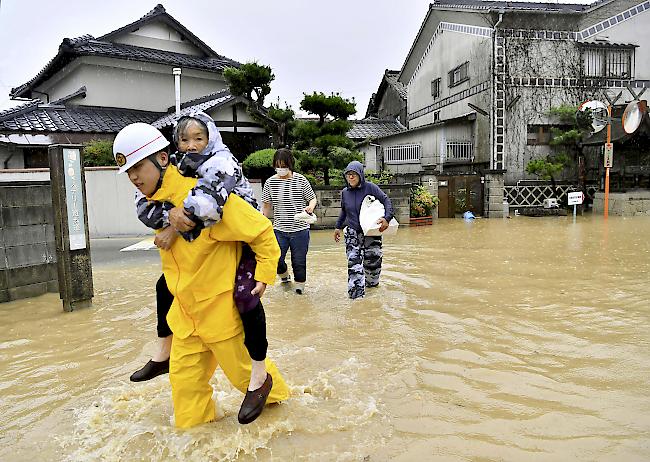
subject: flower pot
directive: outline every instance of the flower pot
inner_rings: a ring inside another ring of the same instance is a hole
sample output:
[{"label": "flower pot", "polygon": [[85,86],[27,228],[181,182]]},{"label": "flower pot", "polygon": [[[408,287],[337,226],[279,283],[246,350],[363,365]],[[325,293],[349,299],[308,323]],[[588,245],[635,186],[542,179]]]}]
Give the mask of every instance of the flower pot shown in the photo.
[{"label": "flower pot", "polygon": [[432,225],[433,221],[433,217],[431,216],[428,216],[424,217],[419,217],[417,218],[411,217],[409,221],[409,225],[411,226],[415,226]]}]

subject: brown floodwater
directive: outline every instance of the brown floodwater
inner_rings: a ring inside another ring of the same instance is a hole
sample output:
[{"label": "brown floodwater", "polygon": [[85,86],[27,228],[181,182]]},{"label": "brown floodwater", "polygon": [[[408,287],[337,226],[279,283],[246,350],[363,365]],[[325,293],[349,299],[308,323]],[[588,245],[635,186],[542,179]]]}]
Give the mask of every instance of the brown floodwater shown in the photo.
[{"label": "brown floodwater", "polygon": [[173,429],[170,390],[167,375],[139,385],[128,382],[128,376],[148,359],[155,346],[155,315],[154,284],[160,271],[154,251],[131,253],[128,261],[116,257],[94,262],[95,297],[92,308],[64,314],[57,293],[0,305],[0,461],[68,460],[135,461],[299,460],[338,461],[642,461],[650,459],[650,217],[631,218],[584,216],[573,223],[572,217],[459,220],[439,220],[432,226],[404,229],[386,241],[381,287],[370,291],[365,299],[352,302],[346,298],[346,264],[343,246],[334,244],[328,231],[312,232],[307,293],[301,297],[276,284],[265,295],[271,355],[293,390],[291,400],[269,407],[255,423],[241,427],[235,418],[243,395],[231,388],[220,371],[213,377],[219,420],[184,432]]}]

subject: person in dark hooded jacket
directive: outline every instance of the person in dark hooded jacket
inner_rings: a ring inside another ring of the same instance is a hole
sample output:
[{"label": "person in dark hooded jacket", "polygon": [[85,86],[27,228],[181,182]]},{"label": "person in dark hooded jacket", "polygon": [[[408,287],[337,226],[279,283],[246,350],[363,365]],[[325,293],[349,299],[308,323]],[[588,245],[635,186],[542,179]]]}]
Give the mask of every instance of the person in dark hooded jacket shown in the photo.
[{"label": "person in dark hooded jacket", "polygon": [[357,161],[352,161],[344,171],[344,176],[347,186],[341,193],[341,211],[337,221],[334,236],[336,242],[340,241],[343,225],[347,222],[344,235],[348,265],[348,296],[352,299],[363,297],[365,293],[365,287],[378,287],[382,261],[382,236],[364,236],[360,223],[360,216],[361,204],[366,196],[373,196],[384,205],[385,215],[376,222],[380,225],[379,231],[384,232],[393,216],[393,209],[390,199],[378,186],[371,182],[365,180],[363,165]]}]

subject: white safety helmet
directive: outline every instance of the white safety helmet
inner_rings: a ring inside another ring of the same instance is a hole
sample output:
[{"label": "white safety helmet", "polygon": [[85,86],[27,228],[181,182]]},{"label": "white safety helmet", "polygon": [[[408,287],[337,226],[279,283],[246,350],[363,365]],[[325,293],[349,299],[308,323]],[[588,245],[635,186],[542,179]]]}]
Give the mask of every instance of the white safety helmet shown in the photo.
[{"label": "white safety helmet", "polygon": [[123,173],[135,164],[151,155],[159,152],[165,149],[170,143],[159,130],[151,125],[144,123],[133,123],[123,128],[117,135],[113,143],[113,152],[115,161],[119,168],[119,173]]}]

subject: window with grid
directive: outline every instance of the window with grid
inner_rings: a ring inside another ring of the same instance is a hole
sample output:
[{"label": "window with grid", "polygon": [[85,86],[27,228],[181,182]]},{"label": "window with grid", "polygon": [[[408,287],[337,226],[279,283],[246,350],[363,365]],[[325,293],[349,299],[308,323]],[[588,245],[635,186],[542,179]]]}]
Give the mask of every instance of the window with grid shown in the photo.
[{"label": "window with grid", "polygon": [[564,131],[569,130],[573,127],[565,125],[548,125],[532,124],[527,126],[527,145],[549,145],[556,135],[558,131]]},{"label": "window with grid", "polygon": [[583,73],[584,77],[593,77],[616,78],[631,79],[633,73],[634,47],[598,46],[588,46],[583,48]]},{"label": "window with grid", "polygon": [[527,145],[548,145],[550,141],[551,137],[550,125],[528,125],[527,130]]},{"label": "window with grid", "polygon": [[463,82],[469,80],[468,71],[468,67],[469,63],[466,62],[451,70],[448,75],[449,77],[449,87],[452,87],[458,85]]},{"label": "window with grid", "polygon": [[437,78],[431,81],[431,94],[434,98],[438,98],[440,95],[440,89],[441,79]]},{"label": "window with grid", "polygon": [[446,150],[447,160],[451,160],[472,161],[474,157],[473,152],[473,142],[466,140],[449,140],[446,144]]},{"label": "window with grid", "polygon": [[421,146],[417,144],[407,144],[405,145],[401,145],[386,147],[384,149],[384,162],[387,164],[420,163],[420,152]]}]

